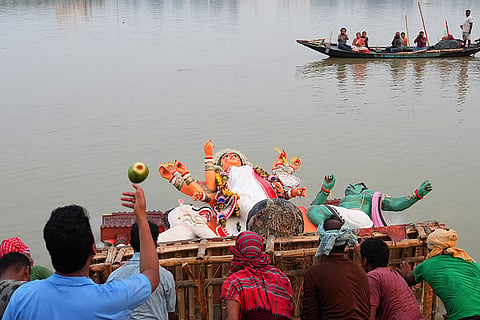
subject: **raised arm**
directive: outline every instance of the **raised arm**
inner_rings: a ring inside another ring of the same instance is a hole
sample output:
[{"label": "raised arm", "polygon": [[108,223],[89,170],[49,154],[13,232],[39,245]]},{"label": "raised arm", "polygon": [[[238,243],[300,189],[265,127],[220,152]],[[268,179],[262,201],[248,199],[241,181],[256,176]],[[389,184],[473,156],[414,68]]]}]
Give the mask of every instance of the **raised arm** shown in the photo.
[{"label": "raised arm", "polygon": [[421,199],[432,190],[432,184],[427,180],[420,185],[421,186],[409,195],[402,197],[395,197],[397,198],[389,197],[385,197],[383,204],[383,209],[389,211],[401,211],[406,209],[410,207]]},{"label": "raised arm", "polygon": [[334,175],[329,175],[324,177],[324,181],[322,186],[314,201],[313,200],[312,205],[320,205],[325,204],[326,200],[335,184],[336,179]]},{"label": "raised arm", "polygon": [[146,213],[146,202],[143,190],[133,183],[133,187],[136,189],[136,193],[128,192],[123,193],[123,197],[120,199],[125,202],[121,204],[126,207],[133,208],[137,224],[139,229],[140,255],[140,272],[148,278],[151,284],[151,291],[153,292],[160,283],[158,264],[158,257],[155,246],[154,241],[152,241],[152,237],[149,226]]},{"label": "raised arm", "polygon": [[215,170],[214,168],[213,157],[213,152],[214,146],[210,139],[205,143],[204,147],[205,157],[205,177],[206,185],[209,191],[214,192],[216,191]]}]

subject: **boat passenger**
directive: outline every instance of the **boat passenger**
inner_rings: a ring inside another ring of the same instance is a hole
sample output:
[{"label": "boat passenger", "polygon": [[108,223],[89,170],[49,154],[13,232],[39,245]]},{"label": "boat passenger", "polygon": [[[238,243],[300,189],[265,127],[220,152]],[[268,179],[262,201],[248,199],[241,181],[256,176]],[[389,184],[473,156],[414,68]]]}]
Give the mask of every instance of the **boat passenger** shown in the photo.
[{"label": "boat passenger", "polygon": [[347,41],[349,40],[348,36],[346,32],[347,31],[346,28],[342,28],[340,29],[340,33],[338,36],[337,43],[337,47],[341,50],[350,51],[352,50],[351,46],[347,45]]},{"label": "boat passenger", "polygon": [[303,299],[302,320],[337,319],[353,319],[364,320],[369,319],[370,309],[370,297],[368,279],[364,270],[357,264],[345,257],[344,251],[347,244],[357,244],[357,238],[350,227],[336,216],[332,216],[321,224],[318,229],[320,243],[315,258],[315,264],[305,272],[303,288],[304,292]]},{"label": "boat passenger", "polygon": [[[172,273],[159,265],[160,284],[155,290],[147,301],[143,304],[139,306],[128,316],[127,320],[144,319],[175,319],[175,311],[176,299],[175,282]],[[140,272],[140,245],[138,224],[134,223],[131,229],[130,236],[130,243],[134,251],[132,258],[125,264],[110,274],[106,283],[119,279],[126,279],[131,276]],[[156,247],[159,232],[159,226],[148,220],[151,236]]]},{"label": "boat passenger", "polygon": [[369,39],[367,35],[367,32],[366,31],[362,31],[362,38],[365,39],[365,47],[368,49],[370,49],[369,44]]},{"label": "boat passenger", "polygon": [[149,230],[146,210],[145,197],[142,189],[134,185],[136,192],[125,192],[122,205],[133,209],[139,227],[140,239],[140,274],[133,275],[127,279],[104,284],[96,284],[89,277],[89,267],[92,259],[95,254],[95,243],[89,220],[88,213],[83,207],[72,205],[56,208],[52,213],[44,228],[43,233],[47,249],[56,272],[47,279],[31,281],[18,288],[12,296],[4,315],[3,320],[17,320],[26,319],[33,320],[96,319],[125,319],[133,309],[142,304],[148,299],[159,283],[158,256]]},{"label": "boat passenger", "polygon": [[416,38],[415,37],[414,43],[416,43],[416,47],[414,49],[415,51],[422,50],[426,49],[427,42],[427,38],[424,35],[424,31],[420,31]]},{"label": "boat passenger", "polygon": [[413,293],[401,275],[395,271],[387,268],[389,260],[389,249],[387,245],[383,240],[371,238],[364,241],[361,245],[361,249],[362,265],[367,273],[370,290],[370,319],[387,320],[391,319],[402,320],[424,320],[425,318],[422,314],[415,297]]},{"label": "boat passenger", "polygon": [[263,251],[263,239],[259,234],[250,231],[246,231],[239,234],[235,242],[235,246],[229,249],[233,256],[230,268],[229,274],[222,286],[222,297],[225,301],[226,309],[226,320],[254,320],[258,319],[271,320],[284,320],[291,319],[293,315],[293,290],[289,279],[282,271],[268,264],[268,257]]},{"label": "boat passenger", "polygon": [[0,257],[0,320],[11,297],[15,290],[29,280],[30,268],[30,260],[24,254],[16,252],[11,252]]},{"label": "boat passenger", "polygon": [[403,48],[405,49],[409,48],[409,44],[408,39],[406,36],[405,32],[401,32],[401,36],[403,43]]},{"label": "boat passenger", "polygon": [[361,33],[359,32],[356,33],[356,37],[352,42],[352,51],[355,52],[369,53],[369,51],[367,47],[366,46],[366,41],[365,39],[361,37]]},{"label": "boat passenger", "polygon": [[425,261],[417,265],[413,273],[407,263],[403,263],[399,269],[399,271],[410,286],[424,280],[431,286],[435,294],[442,300],[448,315],[448,320],[458,320],[463,319],[476,320],[480,319],[480,266],[463,250],[456,247],[456,243],[458,238],[456,232],[452,230],[437,229],[429,235],[426,241],[428,248],[431,250],[427,256]]},{"label": "boat passenger", "polygon": [[473,19],[471,15],[470,16],[471,12],[470,10],[466,10],[466,19],[462,25],[459,27],[463,30],[462,35],[464,43],[464,47],[469,47],[471,44],[471,33],[473,26]]},{"label": "boat passenger", "polygon": [[401,38],[400,32],[396,32],[392,41],[390,47],[387,47],[387,51],[390,52],[399,52],[403,50],[403,42]]}]

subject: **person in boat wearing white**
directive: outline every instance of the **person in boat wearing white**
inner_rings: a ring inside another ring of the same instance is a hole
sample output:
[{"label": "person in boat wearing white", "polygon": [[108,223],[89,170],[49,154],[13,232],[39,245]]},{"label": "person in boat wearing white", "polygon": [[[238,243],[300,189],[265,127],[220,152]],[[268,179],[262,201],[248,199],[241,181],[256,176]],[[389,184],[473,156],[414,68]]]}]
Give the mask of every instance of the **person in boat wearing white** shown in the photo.
[{"label": "person in boat wearing white", "polygon": [[460,27],[461,28],[463,32],[462,33],[464,44],[465,47],[470,47],[471,43],[471,34],[473,26],[473,19],[471,15],[471,11],[470,10],[466,10],[466,18],[464,22]]},{"label": "person in boat wearing white", "polygon": [[[305,197],[305,188],[299,186],[300,180],[292,175],[301,165],[300,159],[294,157],[289,165],[286,159],[287,155],[284,151],[280,152],[270,174],[258,167],[253,167],[244,154],[237,150],[225,149],[213,155],[214,144],[209,140],[204,144],[205,158],[205,175],[206,189],[196,187],[194,179],[187,174],[188,178],[184,179],[184,172],[188,172],[183,164],[176,162],[174,166],[166,163],[161,165],[159,170],[161,175],[175,185],[179,191],[192,196],[193,200],[209,203],[215,210],[219,224],[216,231],[219,236],[226,236],[235,235],[247,230],[246,225],[249,210],[259,201],[270,198],[282,198]],[[193,180],[188,184],[187,179]]]},{"label": "person in boat wearing white", "polygon": [[325,202],[335,184],[335,175],[325,176],[323,185],[312,204],[307,210],[307,217],[316,227],[333,214],[338,215],[348,222],[352,228],[367,228],[375,226],[386,226],[387,224],[383,216],[382,210],[393,211],[401,211],[410,207],[421,199],[433,189],[431,183],[427,180],[422,183],[420,187],[410,194],[402,197],[393,197],[368,189],[364,183],[350,184],[345,188],[345,197],[341,199],[339,206],[325,205]]},{"label": "person in boat wearing white", "polygon": [[94,238],[91,228],[87,211],[82,207],[75,205],[60,207],[54,210],[44,228],[43,232],[46,245],[56,272],[47,279],[28,282],[17,289],[12,296],[4,315],[3,320],[23,319],[27,320],[102,319],[124,319],[137,307],[142,304],[148,299],[159,283],[158,258],[147,221],[145,196],[142,189],[137,186],[133,185],[137,192],[123,192],[122,205],[133,209],[139,227],[140,241],[140,273],[123,280],[119,280],[105,284],[96,284],[89,277],[89,265],[96,252]]}]

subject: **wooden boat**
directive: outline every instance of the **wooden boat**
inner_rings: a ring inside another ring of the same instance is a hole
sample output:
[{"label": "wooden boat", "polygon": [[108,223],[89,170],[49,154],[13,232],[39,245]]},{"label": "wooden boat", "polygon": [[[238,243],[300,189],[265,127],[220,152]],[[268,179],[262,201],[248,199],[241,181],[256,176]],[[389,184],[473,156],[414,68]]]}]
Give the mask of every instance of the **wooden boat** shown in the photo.
[{"label": "wooden boat", "polygon": [[[205,240],[183,241],[159,245],[157,249],[159,264],[172,272],[176,283],[177,303],[176,309],[177,319],[183,320],[206,319],[211,320],[224,319],[225,309],[220,297],[222,284],[227,277],[232,257],[229,253],[229,247],[234,245],[235,237]],[[303,278],[305,270],[311,266],[318,246],[318,235],[315,231],[284,238],[277,238],[269,237],[266,242],[266,251],[270,259],[270,263],[280,269],[290,277],[294,292],[294,319],[301,319],[303,287]],[[361,229],[358,234],[359,238],[368,238],[373,237],[385,240],[390,250],[390,259],[389,263],[392,268],[404,261],[415,264],[422,262],[427,254],[427,249],[425,241],[429,233],[438,228],[446,228],[446,226],[437,222],[426,222],[422,223],[391,226],[375,228]],[[98,249],[90,267],[90,276],[96,283],[104,283],[110,273],[128,260],[133,255],[133,250],[129,246],[120,248],[113,246],[109,248]],[[436,308],[436,297],[432,290],[426,282],[421,282],[412,289],[427,320],[435,320]],[[356,263],[360,263],[358,247],[347,247],[344,254]]]},{"label": "wooden boat", "polygon": [[428,49],[417,51],[393,52],[387,52],[385,47],[372,48],[369,53],[348,51],[339,49],[336,44],[329,43],[325,42],[325,39],[317,39],[315,40],[295,40],[300,44],[331,57],[340,58],[350,58],[373,59],[398,59],[421,58],[446,58],[459,57],[472,56],[480,51],[480,44],[478,43],[467,48],[437,49],[430,47]]}]

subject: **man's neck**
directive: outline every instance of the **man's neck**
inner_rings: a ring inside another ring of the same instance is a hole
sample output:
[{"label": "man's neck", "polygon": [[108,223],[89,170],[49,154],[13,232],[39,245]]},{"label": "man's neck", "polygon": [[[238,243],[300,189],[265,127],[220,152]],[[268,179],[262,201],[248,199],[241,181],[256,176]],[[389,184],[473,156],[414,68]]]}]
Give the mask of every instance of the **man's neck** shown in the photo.
[{"label": "man's neck", "polygon": [[56,274],[67,277],[89,277],[89,268],[91,260],[93,256],[92,254],[87,260],[85,264],[80,270],[70,273],[62,273],[58,271],[56,271]]}]

